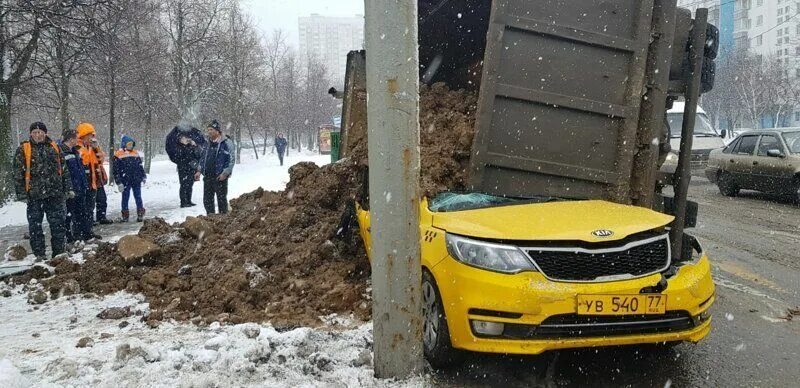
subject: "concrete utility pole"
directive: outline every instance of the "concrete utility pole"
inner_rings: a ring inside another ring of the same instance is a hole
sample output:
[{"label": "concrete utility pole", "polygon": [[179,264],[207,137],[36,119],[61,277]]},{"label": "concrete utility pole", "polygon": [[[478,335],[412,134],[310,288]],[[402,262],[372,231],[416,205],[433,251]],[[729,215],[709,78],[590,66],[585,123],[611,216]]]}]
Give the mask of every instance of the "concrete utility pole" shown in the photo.
[{"label": "concrete utility pole", "polygon": [[375,375],[379,378],[401,378],[420,373],[423,367],[419,203],[419,77],[417,0],[365,0],[365,33],[366,53],[370,205],[371,209],[374,358]]}]

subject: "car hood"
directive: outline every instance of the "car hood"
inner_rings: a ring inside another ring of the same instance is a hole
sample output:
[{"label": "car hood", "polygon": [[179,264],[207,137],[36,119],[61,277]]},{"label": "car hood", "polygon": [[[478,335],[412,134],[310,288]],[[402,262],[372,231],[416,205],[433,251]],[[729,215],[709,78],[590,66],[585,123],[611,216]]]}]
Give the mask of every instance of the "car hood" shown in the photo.
[{"label": "car hood", "polygon": [[[622,205],[604,201],[592,200],[588,201],[564,201],[501,206],[474,210],[433,213],[432,222],[433,226],[451,233],[469,237],[498,240],[562,240],[596,242],[620,240],[634,234],[662,227],[671,222],[674,217],[639,207]],[[598,231],[612,231],[612,235],[605,237],[598,237],[594,233]]]}]

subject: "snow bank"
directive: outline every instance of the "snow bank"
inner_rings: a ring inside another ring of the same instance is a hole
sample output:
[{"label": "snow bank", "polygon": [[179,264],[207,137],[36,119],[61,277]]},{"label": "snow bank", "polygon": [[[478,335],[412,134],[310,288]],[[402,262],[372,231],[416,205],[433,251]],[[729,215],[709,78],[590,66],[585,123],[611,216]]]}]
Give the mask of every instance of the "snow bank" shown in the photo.
[{"label": "snow bank", "polygon": [[[251,150],[246,150],[242,155],[242,163],[235,166],[229,185],[228,198],[232,199],[261,187],[268,191],[282,190],[289,180],[288,167],[303,161],[311,161],[321,166],[330,163],[330,156],[308,151],[301,153],[293,153],[285,159],[285,166],[280,166],[276,155],[267,154],[256,160]],[[179,209],[178,191],[179,183],[175,165],[161,154],[153,160],[150,173],[142,192],[145,207],[149,210],[148,216],[160,216],[170,223],[184,221],[187,216],[196,216],[205,213],[202,204],[202,181],[196,184],[193,193],[193,201],[199,205],[192,208]],[[19,202],[12,202],[0,207],[0,228],[15,225],[27,225],[26,204]],[[106,187],[108,198],[108,212],[110,217],[117,217],[120,209],[121,195],[117,187]],[[131,206],[134,206],[131,198]]]},{"label": "snow bank", "polygon": [[[148,308],[142,297],[121,293],[102,298],[86,298],[82,296],[58,299],[33,308],[27,304],[22,289],[17,288],[12,297],[0,299],[0,344],[0,386],[85,386],[132,387],[141,386],[164,387],[249,386],[358,386],[385,387],[426,385],[429,381],[423,377],[401,382],[377,380],[373,377],[371,349],[372,337],[370,324],[344,330],[300,328],[280,333],[269,325],[246,324],[233,326],[222,326],[216,323],[204,328],[179,323],[165,323],[155,329],[150,329],[135,316],[122,320],[101,320],[95,316],[106,307],[130,307],[139,314],[146,312]],[[84,337],[92,338],[93,346],[76,349],[77,342]]]}]

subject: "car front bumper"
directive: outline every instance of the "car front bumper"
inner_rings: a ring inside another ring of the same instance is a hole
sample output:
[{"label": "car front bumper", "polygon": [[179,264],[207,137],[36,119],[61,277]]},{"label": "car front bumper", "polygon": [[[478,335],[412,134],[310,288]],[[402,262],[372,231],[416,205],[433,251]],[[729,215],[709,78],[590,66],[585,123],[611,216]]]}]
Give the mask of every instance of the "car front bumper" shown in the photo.
[{"label": "car front bumper", "polygon": [[[528,272],[512,275],[499,274],[470,267],[448,258],[439,263],[432,270],[441,294],[453,347],[477,352],[519,354],[535,354],[558,349],[643,344],[682,341],[698,342],[710,333],[711,317],[708,311],[715,297],[709,261],[704,255],[696,264],[682,266],[668,282],[668,287],[661,293],[667,296],[667,315],[616,318],[577,316],[577,296],[598,294],[623,295],[639,294],[642,289],[656,285],[661,278],[660,274],[631,280],[597,283],[566,283],[550,281],[540,273]],[[500,334],[492,336],[478,334],[472,327],[471,321],[503,323],[506,329]]]}]

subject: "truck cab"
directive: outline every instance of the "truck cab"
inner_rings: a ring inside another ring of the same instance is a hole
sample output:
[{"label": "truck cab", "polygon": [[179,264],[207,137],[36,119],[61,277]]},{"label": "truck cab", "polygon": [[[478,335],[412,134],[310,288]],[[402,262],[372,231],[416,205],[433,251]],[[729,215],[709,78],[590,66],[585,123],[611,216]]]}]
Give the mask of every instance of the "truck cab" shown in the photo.
[{"label": "truck cab", "polygon": [[[692,150],[692,162],[707,162],[711,150],[723,148],[725,144],[723,137],[715,128],[704,110],[698,106],[696,116],[694,130],[694,136]],[[667,119],[670,130],[670,145],[673,150],[680,150],[681,135],[685,103],[682,101],[676,101],[671,109],[667,110]],[[677,160],[676,156],[673,160]]]}]

